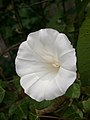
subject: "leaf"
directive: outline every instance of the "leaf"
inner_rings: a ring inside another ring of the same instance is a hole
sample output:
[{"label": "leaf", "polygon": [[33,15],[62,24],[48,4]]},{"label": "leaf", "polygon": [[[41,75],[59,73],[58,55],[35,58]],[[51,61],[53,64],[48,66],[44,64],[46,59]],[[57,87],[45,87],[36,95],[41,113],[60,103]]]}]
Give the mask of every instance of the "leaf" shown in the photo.
[{"label": "leaf", "polygon": [[80,94],[80,88],[81,82],[79,80],[76,82],[71,86],[70,87],[67,91],[65,95],[66,96],[72,98],[79,98]]},{"label": "leaf", "polygon": [[80,77],[82,84],[82,86],[90,86],[90,17],[89,13],[90,9],[89,8],[87,16],[80,29],[80,34],[79,35],[77,49],[78,63],[78,67],[80,74],[81,79]]},{"label": "leaf", "polygon": [[0,120],[7,120],[6,117],[4,113],[0,113]]},{"label": "leaf", "polygon": [[29,114],[30,120],[40,120],[36,112],[36,109],[39,110],[46,108],[50,105],[51,105],[52,101],[46,101],[38,102],[30,98],[29,97],[30,105],[29,103],[30,112],[30,116]]},{"label": "leaf", "polygon": [[5,95],[5,91],[1,86],[0,88],[0,104],[3,100]]},{"label": "leaf", "polygon": [[3,101],[6,105],[10,105],[14,103],[18,98],[18,96],[17,92],[7,92],[7,90]]},{"label": "leaf", "polygon": [[82,102],[84,110],[86,111],[84,112],[90,112],[90,97],[89,99]]},{"label": "leaf", "polygon": [[30,99],[30,109],[43,109],[49,106],[50,104],[51,106],[52,101],[45,101],[39,102],[35,101],[32,99]]},{"label": "leaf", "polygon": [[13,115],[17,115],[19,119],[27,119],[28,111],[29,104],[28,106],[29,102],[29,99],[28,98],[24,98],[24,99],[15,103],[10,107],[9,112],[9,116],[12,117]]},{"label": "leaf", "polygon": [[21,79],[17,76],[14,76],[13,78],[13,82],[15,86],[17,92],[21,91],[20,80]]},{"label": "leaf", "polygon": [[0,78],[0,86],[2,86],[2,80]]},{"label": "leaf", "polygon": [[82,22],[84,17],[84,13],[87,6],[90,1],[90,0],[83,0],[78,3],[77,0],[76,0],[77,4],[77,10],[76,8],[77,11],[79,24],[81,25]]},{"label": "leaf", "polygon": [[[69,118],[71,120],[82,120],[83,115],[84,114],[80,112],[82,111],[78,110],[77,106],[73,105],[69,107],[68,108],[65,112],[64,114],[64,118]],[[82,115],[81,116],[81,114],[82,114]]]},{"label": "leaf", "polygon": [[30,112],[29,118],[31,119],[29,120],[40,120],[38,116],[34,113]]}]

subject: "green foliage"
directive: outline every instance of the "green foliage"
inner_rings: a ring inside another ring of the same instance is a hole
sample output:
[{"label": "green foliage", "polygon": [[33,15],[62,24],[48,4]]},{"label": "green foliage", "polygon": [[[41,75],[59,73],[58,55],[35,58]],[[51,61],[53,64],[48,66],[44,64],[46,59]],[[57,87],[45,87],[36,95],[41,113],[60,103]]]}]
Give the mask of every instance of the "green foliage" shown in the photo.
[{"label": "green foliage", "polygon": [[49,106],[49,104],[50,106],[52,102],[51,101],[47,101],[37,102],[31,99],[30,102],[30,108],[33,109],[31,108],[38,109],[43,109]]},{"label": "green foliage", "polygon": [[6,117],[4,113],[0,113],[0,120],[7,120]]},{"label": "green foliage", "polygon": [[90,10],[89,8],[87,15],[87,16],[80,29],[80,33],[79,36],[77,49],[78,61],[78,66],[80,74],[81,80],[83,86],[90,86],[90,39],[89,41],[90,37],[90,16],[89,12],[90,14]]},{"label": "green foliage", "polygon": [[90,97],[89,99],[82,102],[84,110],[86,111],[84,112],[90,112]]},{"label": "green foliage", "polygon": [[79,80],[75,82],[68,90],[65,95],[68,97],[73,98],[79,98],[80,96],[80,86],[81,84]]},{"label": "green foliage", "polygon": [[[7,2],[4,0],[0,0],[0,120],[47,120],[51,119],[56,120],[56,119],[65,120],[84,120],[82,119],[89,120],[90,118],[90,39],[90,4],[89,0],[82,0],[84,1],[78,0],[33,0],[7,0]],[[37,102],[32,99],[26,95],[25,94],[20,86],[20,77],[16,76],[14,64],[17,51],[19,44],[26,39],[27,36],[30,32],[35,31],[42,28],[47,28],[45,27],[50,27],[55,29],[59,31],[59,32],[63,32],[67,34],[74,47],[77,49],[78,65],[78,69],[80,76],[80,80],[76,80],[74,84],[68,89],[65,95],[65,100],[60,104],[56,110],[48,114],[42,115],[42,117],[39,117],[36,111],[36,109],[40,110],[48,107],[52,105],[53,104],[53,100],[51,101],[47,101]],[[77,42],[78,39],[78,44]]]},{"label": "green foliage", "polygon": [[16,92],[8,91],[10,92],[7,91],[4,98],[3,102],[8,105],[10,105],[14,103],[18,98],[17,92],[15,91]]},{"label": "green foliage", "polygon": [[0,88],[0,103],[1,103],[5,95],[5,91],[1,86]]},{"label": "green foliage", "polygon": [[9,116],[14,116],[12,115],[18,116],[19,119],[27,119],[28,113],[28,103],[29,105],[28,98],[27,100],[26,98],[22,100],[15,103],[10,107],[9,112]]},{"label": "green foliage", "polygon": [[77,107],[77,106],[72,105],[71,107],[67,107],[69,108],[65,111],[64,116],[64,118],[68,118],[72,120],[72,119],[75,120],[82,120],[83,116],[82,110],[81,112]]}]

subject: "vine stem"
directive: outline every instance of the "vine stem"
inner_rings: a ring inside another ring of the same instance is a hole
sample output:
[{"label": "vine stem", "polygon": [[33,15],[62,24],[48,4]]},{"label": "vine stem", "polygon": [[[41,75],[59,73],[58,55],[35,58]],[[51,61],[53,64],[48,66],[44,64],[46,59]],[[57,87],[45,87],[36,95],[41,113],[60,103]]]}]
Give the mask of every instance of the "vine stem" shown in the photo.
[{"label": "vine stem", "polygon": [[43,116],[41,115],[47,114],[53,112],[57,109],[58,109],[61,104],[65,101],[66,97],[64,96],[60,96],[62,97],[59,97],[55,99],[54,100],[52,104],[46,108],[39,110],[36,109],[36,112],[38,116]]},{"label": "vine stem", "polygon": [[0,55],[0,58],[2,56],[11,50],[12,50],[16,48],[20,45],[20,41],[19,43],[13,45],[3,51]]}]

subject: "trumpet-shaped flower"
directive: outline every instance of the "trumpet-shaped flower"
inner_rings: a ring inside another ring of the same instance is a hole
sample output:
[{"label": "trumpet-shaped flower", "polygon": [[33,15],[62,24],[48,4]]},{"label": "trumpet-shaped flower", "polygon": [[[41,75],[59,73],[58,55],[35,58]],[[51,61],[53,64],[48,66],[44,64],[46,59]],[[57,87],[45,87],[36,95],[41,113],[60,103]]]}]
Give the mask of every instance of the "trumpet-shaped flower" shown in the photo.
[{"label": "trumpet-shaped flower", "polygon": [[59,96],[62,96],[71,85],[72,85],[76,78],[76,59],[75,50],[72,46],[66,35],[57,31],[53,29],[47,28],[49,29],[42,29],[38,31],[31,33],[28,35],[27,40],[22,43],[21,44],[19,48],[15,62],[16,66],[16,70],[17,74],[21,77],[20,82],[20,83],[26,94],[30,96],[32,98],[38,101],[47,100],[51,100]]}]

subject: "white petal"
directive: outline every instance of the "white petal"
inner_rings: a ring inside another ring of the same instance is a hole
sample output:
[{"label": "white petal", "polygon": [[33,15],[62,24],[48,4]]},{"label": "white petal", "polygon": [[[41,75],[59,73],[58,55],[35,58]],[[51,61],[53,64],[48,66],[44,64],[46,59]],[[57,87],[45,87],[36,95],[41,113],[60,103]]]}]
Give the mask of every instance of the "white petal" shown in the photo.
[{"label": "white petal", "polygon": [[59,32],[53,29],[42,29],[40,30],[29,34],[27,40],[30,46],[33,46],[33,49],[39,49],[37,48],[41,49],[39,48],[43,49],[41,48],[44,47],[44,49],[48,50],[48,48],[53,50],[54,48],[52,49],[53,43],[54,45],[54,43],[56,39],[59,34]]},{"label": "white petal", "polygon": [[61,67],[60,68],[57,75],[55,79],[58,87],[59,87],[60,91],[64,94],[69,87],[73,84],[76,78],[76,72],[74,72],[64,69]]},{"label": "white petal", "polygon": [[62,96],[63,94],[62,90],[61,92],[59,88],[60,87],[58,87],[55,79],[52,79],[52,81],[48,81],[48,83],[45,90],[45,98],[46,100],[50,100],[54,99],[59,96]]},{"label": "white petal", "polygon": [[45,93],[44,92],[48,81],[36,81],[38,82],[31,87],[28,88],[30,89],[28,89],[24,92],[32,98],[40,102],[40,101],[45,100],[45,94],[44,96]]},{"label": "white petal", "polygon": [[35,73],[43,71],[49,71],[50,70],[51,72],[51,67],[50,69],[49,65],[45,65],[43,62],[43,64],[41,63],[35,62],[37,63],[33,62],[33,63],[29,61],[26,60],[16,59],[16,65],[17,63],[16,67],[16,71],[18,75],[22,77],[23,76],[29,74]]},{"label": "white petal", "polygon": [[60,65],[62,67],[66,69],[71,71],[76,72],[76,58],[75,49],[73,47],[72,50],[63,55],[59,57]]},{"label": "white petal", "polygon": [[26,94],[30,96],[32,98],[38,101],[40,101],[44,100],[44,88],[46,85],[45,86],[46,81],[43,81],[41,80],[42,78],[43,77],[47,74],[44,73],[40,73],[39,75],[38,73],[36,77],[36,74],[29,75],[31,74],[23,76],[20,81],[20,83],[24,90]]},{"label": "white petal", "polygon": [[59,34],[59,32],[53,29],[41,29],[39,33],[40,39],[41,44],[42,44],[47,51],[49,51],[49,50],[53,53],[55,49],[54,43],[56,39]]},{"label": "white petal", "polygon": [[42,57],[38,55],[35,51],[34,52],[32,48],[30,48],[30,47],[27,42],[27,41],[23,42],[22,42],[20,46],[17,54],[17,58],[18,58],[31,61],[32,62],[36,61],[35,62],[37,61],[40,62],[45,62]]},{"label": "white petal", "polygon": [[43,59],[47,61],[48,62],[49,62],[54,58],[52,57],[56,55],[56,50],[54,49],[56,49],[54,45],[54,43],[56,39],[59,34],[56,30],[50,29],[41,29],[41,30],[31,33],[28,35],[27,41],[29,45],[33,50],[37,52],[37,54],[43,57]]},{"label": "white petal", "polygon": [[[26,94],[33,98],[34,99],[38,101],[42,101],[42,100],[46,99],[45,96],[46,93],[44,92],[50,92],[48,91],[47,90],[47,85],[49,84],[50,87],[52,85],[48,83],[50,82],[48,81],[52,81],[53,79],[53,77],[54,79],[56,75],[55,71],[54,73],[48,73],[40,72],[42,73],[33,74],[29,74],[22,77],[20,81],[21,85],[24,89]],[[54,98],[56,97],[55,95]]]},{"label": "white petal", "polygon": [[25,75],[22,77],[21,78],[20,82],[21,86],[25,89],[25,91],[31,87],[36,83],[44,76],[48,73],[46,72],[36,72],[38,73],[34,73],[26,75]]},{"label": "white petal", "polygon": [[61,33],[57,36],[55,43],[57,49],[57,53],[60,57],[61,56],[71,50],[72,50],[73,47],[72,47],[71,43],[65,34]]},{"label": "white petal", "polygon": [[46,70],[47,72],[47,70],[49,66],[50,65],[46,65],[45,59],[44,61],[43,58],[42,58],[36,53],[28,46],[27,42],[24,42],[20,45],[19,50],[15,61],[16,67],[16,71],[19,76],[21,76],[25,75],[29,73],[29,74],[35,72]]}]

